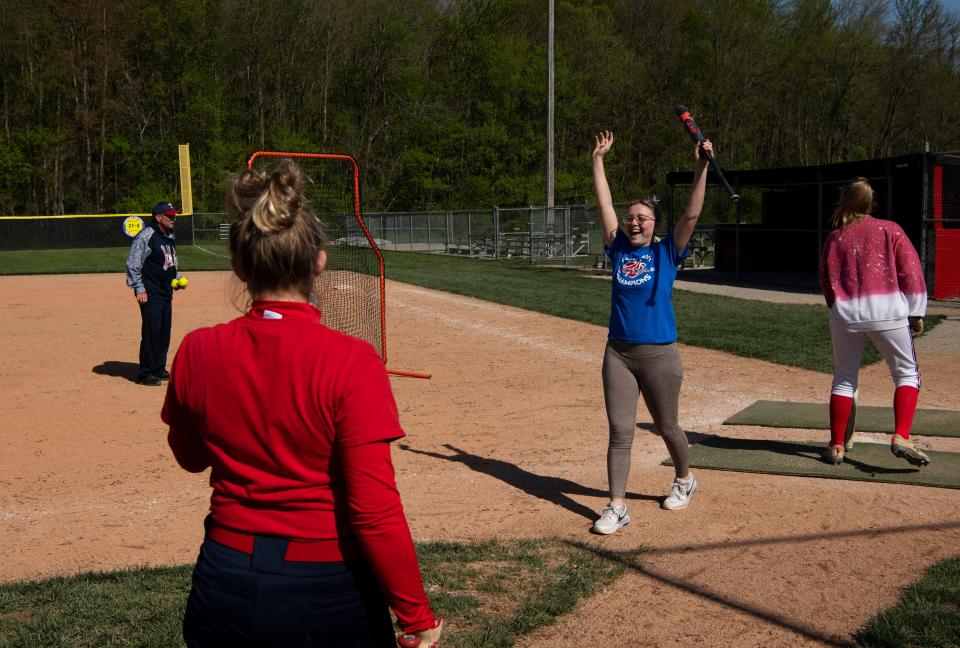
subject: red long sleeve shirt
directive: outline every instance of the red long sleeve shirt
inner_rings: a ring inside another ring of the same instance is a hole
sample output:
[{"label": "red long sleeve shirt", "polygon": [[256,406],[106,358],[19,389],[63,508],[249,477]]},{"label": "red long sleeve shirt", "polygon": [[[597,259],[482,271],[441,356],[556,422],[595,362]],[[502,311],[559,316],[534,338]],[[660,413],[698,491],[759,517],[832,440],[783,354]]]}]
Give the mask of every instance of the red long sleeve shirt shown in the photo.
[{"label": "red long sleeve shirt", "polygon": [[170,426],[168,441],[177,461],[186,471],[199,472],[211,467],[211,513],[216,524],[242,532],[304,540],[337,540],[341,546],[356,542],[376,574],[404,632],[417,632],[434,626],[434,615],[424,592],[415,552],[395,481],[388,442],[404,436],[384,366],[371,345],[321,325],[319,311],[306,303],[258,300],[246,315],[225,324],[193,331],[184,338],[174,361],[161,418]]}]

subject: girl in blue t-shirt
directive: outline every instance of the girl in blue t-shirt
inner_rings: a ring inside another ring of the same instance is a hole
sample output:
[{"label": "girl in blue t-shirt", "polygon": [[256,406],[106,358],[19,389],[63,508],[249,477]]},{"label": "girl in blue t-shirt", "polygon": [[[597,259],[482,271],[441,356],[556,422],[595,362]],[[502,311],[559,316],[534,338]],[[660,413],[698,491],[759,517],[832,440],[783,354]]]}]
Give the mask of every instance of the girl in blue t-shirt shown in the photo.
[{"label": "girl in blue t-shirt", "polygon": [[[662,436],[675,466],[676,477],[662,506],[669,510],[685,508],[698,486],[688,467],[689,447],[685,433],[678,423],[678,398],[684,372],[676,342],[676,326],[671,294],[678,267],[688,252],[687,247],[703,205],[706,182],[707,155],[701,155],[700,144],[694,150],[696,162],[693,185],[686,209],[672,231],[663,239],[655,240],[654,235],[659,217],[657,205],[653,199],[632,201],[622,222],[618,222],[604,168],[604,157],[614,143],[613,133],[605,131],[596,136],[592,156],[593,175],[605,250],[613,265],[611,312],[608,338],[602,370],[605,403],[609,426],[609,442],[607,458],[610,501],[592,527],[595,533],[611,534],[629,523],[625,497],[638,400],[641,394],[652,417],[658,434]],[[712,154],[712,144],[707,140],[701,147]]]}]

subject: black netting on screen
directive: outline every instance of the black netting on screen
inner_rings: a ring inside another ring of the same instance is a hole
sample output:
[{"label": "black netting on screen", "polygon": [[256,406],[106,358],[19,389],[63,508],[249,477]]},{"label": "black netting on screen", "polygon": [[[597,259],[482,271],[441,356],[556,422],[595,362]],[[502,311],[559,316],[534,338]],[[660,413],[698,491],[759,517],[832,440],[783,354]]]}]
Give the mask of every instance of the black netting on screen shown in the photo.
[{"label": "black netting on screen", "polygon": [[927,284],[934,299],[960,299],[960,157],[942,154],[932,166],[927,183],[928,190],[927,209],[923,232],[923,251]]},{"label": "black netting on screen", "polygon": [[290,157],[302,168],[306,181],[306,195],[326,227],[329,243],[327,249],[328,261],[326,270],[317,281],[312,302],[321,309],[323,322],[327,326],[371,343],[385,362],[386,354],[383,321],[383,297],[382,266],[379,251],[371,245],[361,226],[362,218],[354,206],[359,203],[355,181],[356,166],[351,159],[338,157],[297,157],[287,154],[258,154],[253,163],[255,167],[269,170],[279,159]]}]

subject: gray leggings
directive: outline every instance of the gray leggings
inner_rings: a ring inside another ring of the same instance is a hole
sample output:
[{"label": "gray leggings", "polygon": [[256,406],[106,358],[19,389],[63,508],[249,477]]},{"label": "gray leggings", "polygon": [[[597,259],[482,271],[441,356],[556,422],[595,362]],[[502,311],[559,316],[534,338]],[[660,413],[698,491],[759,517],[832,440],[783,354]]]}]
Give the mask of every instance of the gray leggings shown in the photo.
[{"label": "gray leggings", "polygon": [[646,406],[652,417],[658,434],[663,437],[678,476],[687,476],[689,464],[689,448],[686,436],[678,421],[678,399],[683,376],[683,368],[677,345],[636,345],[609,339],[604,354],[602,370],[605,403],[609,426],[609,443],[607,457],[609,486],[611,499],[624,498],[630,467],[630,453],[635,432],[638,397],[642,394]]}]

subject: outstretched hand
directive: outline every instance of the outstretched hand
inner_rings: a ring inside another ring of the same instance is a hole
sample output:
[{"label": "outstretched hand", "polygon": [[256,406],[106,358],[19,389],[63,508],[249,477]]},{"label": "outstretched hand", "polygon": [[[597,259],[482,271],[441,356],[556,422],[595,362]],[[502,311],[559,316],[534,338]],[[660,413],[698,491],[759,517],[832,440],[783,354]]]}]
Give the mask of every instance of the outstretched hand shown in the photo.
[{"label": "outstretched hand", "polygon": [[594,158],[600,157],[602,158],[612,147],[614,140],[614,136],[612,132],[605,130],[596,135],[594,139],[595,143],[592,154]]}]

